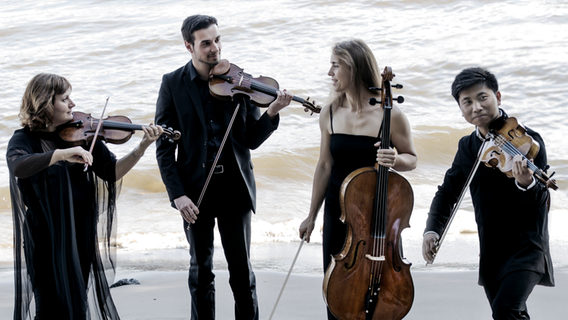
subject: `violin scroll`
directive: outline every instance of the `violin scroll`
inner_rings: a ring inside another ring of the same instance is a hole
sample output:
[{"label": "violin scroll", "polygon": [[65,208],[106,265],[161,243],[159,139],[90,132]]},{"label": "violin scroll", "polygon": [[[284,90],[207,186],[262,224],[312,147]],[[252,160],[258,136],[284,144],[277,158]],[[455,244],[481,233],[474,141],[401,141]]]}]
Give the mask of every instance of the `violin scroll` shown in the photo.
[{"label": "violin scroll", "polygon": [[163,138],[167,138],[170,143],[175,143],[173,142],[177,140],[181,137],[181,133],[177,130],[174,130],[174,129],[170,127],[166,128],[166,125],[163,124],[162,127],[164,132],[163,134]]}]

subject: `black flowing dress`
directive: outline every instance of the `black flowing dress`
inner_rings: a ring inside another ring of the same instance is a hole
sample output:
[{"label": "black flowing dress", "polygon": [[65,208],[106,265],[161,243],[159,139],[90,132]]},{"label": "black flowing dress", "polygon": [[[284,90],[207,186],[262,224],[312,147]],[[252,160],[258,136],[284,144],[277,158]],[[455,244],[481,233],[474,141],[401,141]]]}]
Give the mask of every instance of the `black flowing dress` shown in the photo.
[{"label": "black flowing dress", "polygon": [[[110,295],[105,268],[114,271],[111,243],[114,228],[112,224],[115,210],[115,202],[119,187],[115,181],[116,158],[102,142],[97,142],[93,151],[93,164],[87,172],[83,172],[84,165],[61,161],[49,166],[54,150],[58,148],[64,148],[57,133],[33,132],[26,128],[15,131],[8,145],[7,162],[10,172],[10,181],[14,226],[15,302],[14,319],[31,319],[30,303],[33,296],[35,301],[35,319],[120,319]],[[99,238],[104,253],[101,257],[99,247]]]}]

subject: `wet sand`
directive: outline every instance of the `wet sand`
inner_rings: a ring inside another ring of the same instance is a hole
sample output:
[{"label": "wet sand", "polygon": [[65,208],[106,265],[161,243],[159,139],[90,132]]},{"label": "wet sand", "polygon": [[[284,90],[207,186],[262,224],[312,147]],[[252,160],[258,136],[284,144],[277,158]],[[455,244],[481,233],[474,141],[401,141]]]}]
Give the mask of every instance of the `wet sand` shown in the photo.
[{"label": "wet sand", "polygon": [[[411,320],[442,320],[451,319],[468,320],[491,319],[491,313],[482,288],[477,285],[477,272],[472,271],[454,272],[429,272],[419,271],[412,273],[415,287],[415,298],[411,311],[404,319]],[[116,279],[134,278],[140,281],[141,285],[129,285],[110,289],[122,320],[155,319],[189,319],[189,296],[186,271],[118,271]],[[292,275],[289,280],[272,319],[295,319],[302,320],[325,319],[325,307],[321,292],[322,276],[304,275]],[[537,286],[527,302],[531,319],[559,320],[568,318],[568,273],[560,273],[556,276],[556,287],[552,288]],[[257,289],[260,311],[260,319],[268,319],[286,275],[282,273],[265,271],[257,271]],[[228,283],[228,271],[216,271],[216,318],[222,320],[234,318],[233,298]],[[7,273],[0,276],[0,319],[11,319],[13,304],[13,280]]]}]

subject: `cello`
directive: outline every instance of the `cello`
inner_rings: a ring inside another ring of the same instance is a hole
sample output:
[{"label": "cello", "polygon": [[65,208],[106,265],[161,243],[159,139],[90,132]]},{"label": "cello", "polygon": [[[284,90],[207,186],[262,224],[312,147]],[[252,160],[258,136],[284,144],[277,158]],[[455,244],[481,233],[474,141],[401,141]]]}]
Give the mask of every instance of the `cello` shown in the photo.
[{"label": "cello", "polygon": [[[413,191],[407,180],[392,169],[379,165],[373,167],[366,167],[355,170],[344,179],[340,191],[341,221],[347,225],[348,229],[343,251],[333,257],[324,277],[323,289],[324,299],[329,309],[338,319],[398,320],[407,315],[412,305],[414,297],[414,287],[410,272],[410,264],[402,256],[401,231],[408,226],[413,205]],[[390,82],[394,76],[390,67],[385,67],[382,77],[382,88],[370,88],[381,91],[381,106],[383,110],[383,127],[381,137],[381,148],[390,148],[390,123],[392,104],[391,86]],[[405,100],[401,97],[397,97],[398,104]],[[391,85],[400,90],[401,85]],[[370,104],[376,103],[376,99],[372,98]]]}]

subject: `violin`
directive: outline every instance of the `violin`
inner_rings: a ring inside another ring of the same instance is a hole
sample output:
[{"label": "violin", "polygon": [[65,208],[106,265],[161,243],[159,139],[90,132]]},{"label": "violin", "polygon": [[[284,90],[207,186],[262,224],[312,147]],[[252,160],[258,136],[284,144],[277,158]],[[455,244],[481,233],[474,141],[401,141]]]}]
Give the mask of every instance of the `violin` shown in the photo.
[{"label": "violin", "polygon": [[[260,107],[268,107],[275,99],[279,85],[275,79],[268,77],[260,76],[255,78],[243,71],[243,69],[231,63],[228,60],[224,59],[210,71],[209,88],[212,95],[216,98],[222,100],[231,100],[235,94],[242,94],[248,96],[254,103]],[[308,96],[306,100],[293,95],[292,100],[304,105],[306,112],[320,113],[321,107],[316,105],[314,101],[310,101]]]},{"label": "violin", "polygon": [[[413,190],[407,180],[395,171],[380,165],[376,167],[366,167],[355,170],[345,178],[341,186],[340,201],[342,213],[340,219],[349,227],[343,250],[333,257],[324,277],[323,289],[325,303],[336,318],[343,320],[399,320],[408,314],[413,303],[414,295],[413,281],[410,272],[410,264],[402,256],[401,232],[408,227],[413,204]],[[391,87],[390,82],[394,76],[390,67],[386,67],[382,75],[383,83],[382,88],[371,88],[381,91],[381,103],[384,110],[383,117],[383,129],[381,135],[381,148],[390,148],[390,123],[392,104]],[[377,102],[373,97],[369,103]],[[391,86],[401,88],[400,84]],[[403,101],[400,96],[397,101]]]},{"label": "violin", "polygon": [[[58,129],[60,138],[71,146],[75,146],[86,145],[93,140],[100,119],[93,118],[91,114],[87,114],[82,112],[73,111],[73,120],[65,124],[61,125]],[[128,141],[132,136],[135,130],[142,130],[143,126],[141,125],[132,124],[131,120],[125,116],[109,116],[103,119],[101,130],[98,133],[97,138],[113,144],[122,144]],[[170,142],[179,139],[181,135],[179,131],[163,126],[164,130],[163,137],[167,137]]]},{"label": "violin", "polygon": [[534,172],[533,174],[537,179],[549,188],[555,190],[558,188],[555,180],[551,178],[554,173],[549,176],[541,169],[536,166],[531,160],[535,158],[539,151],[540,147],[539,143],[526,133],[526,128],[513,117],[505,118],[499,118],[491,123],[488,135],[491,140],[482,153],[480,160],[485,163],[487,167],[497,168],[511,178],[513,177],[512,171],[513,163],[512,159],[516,155],[521,155],[523,160],[527,160],[528,167]]}]

